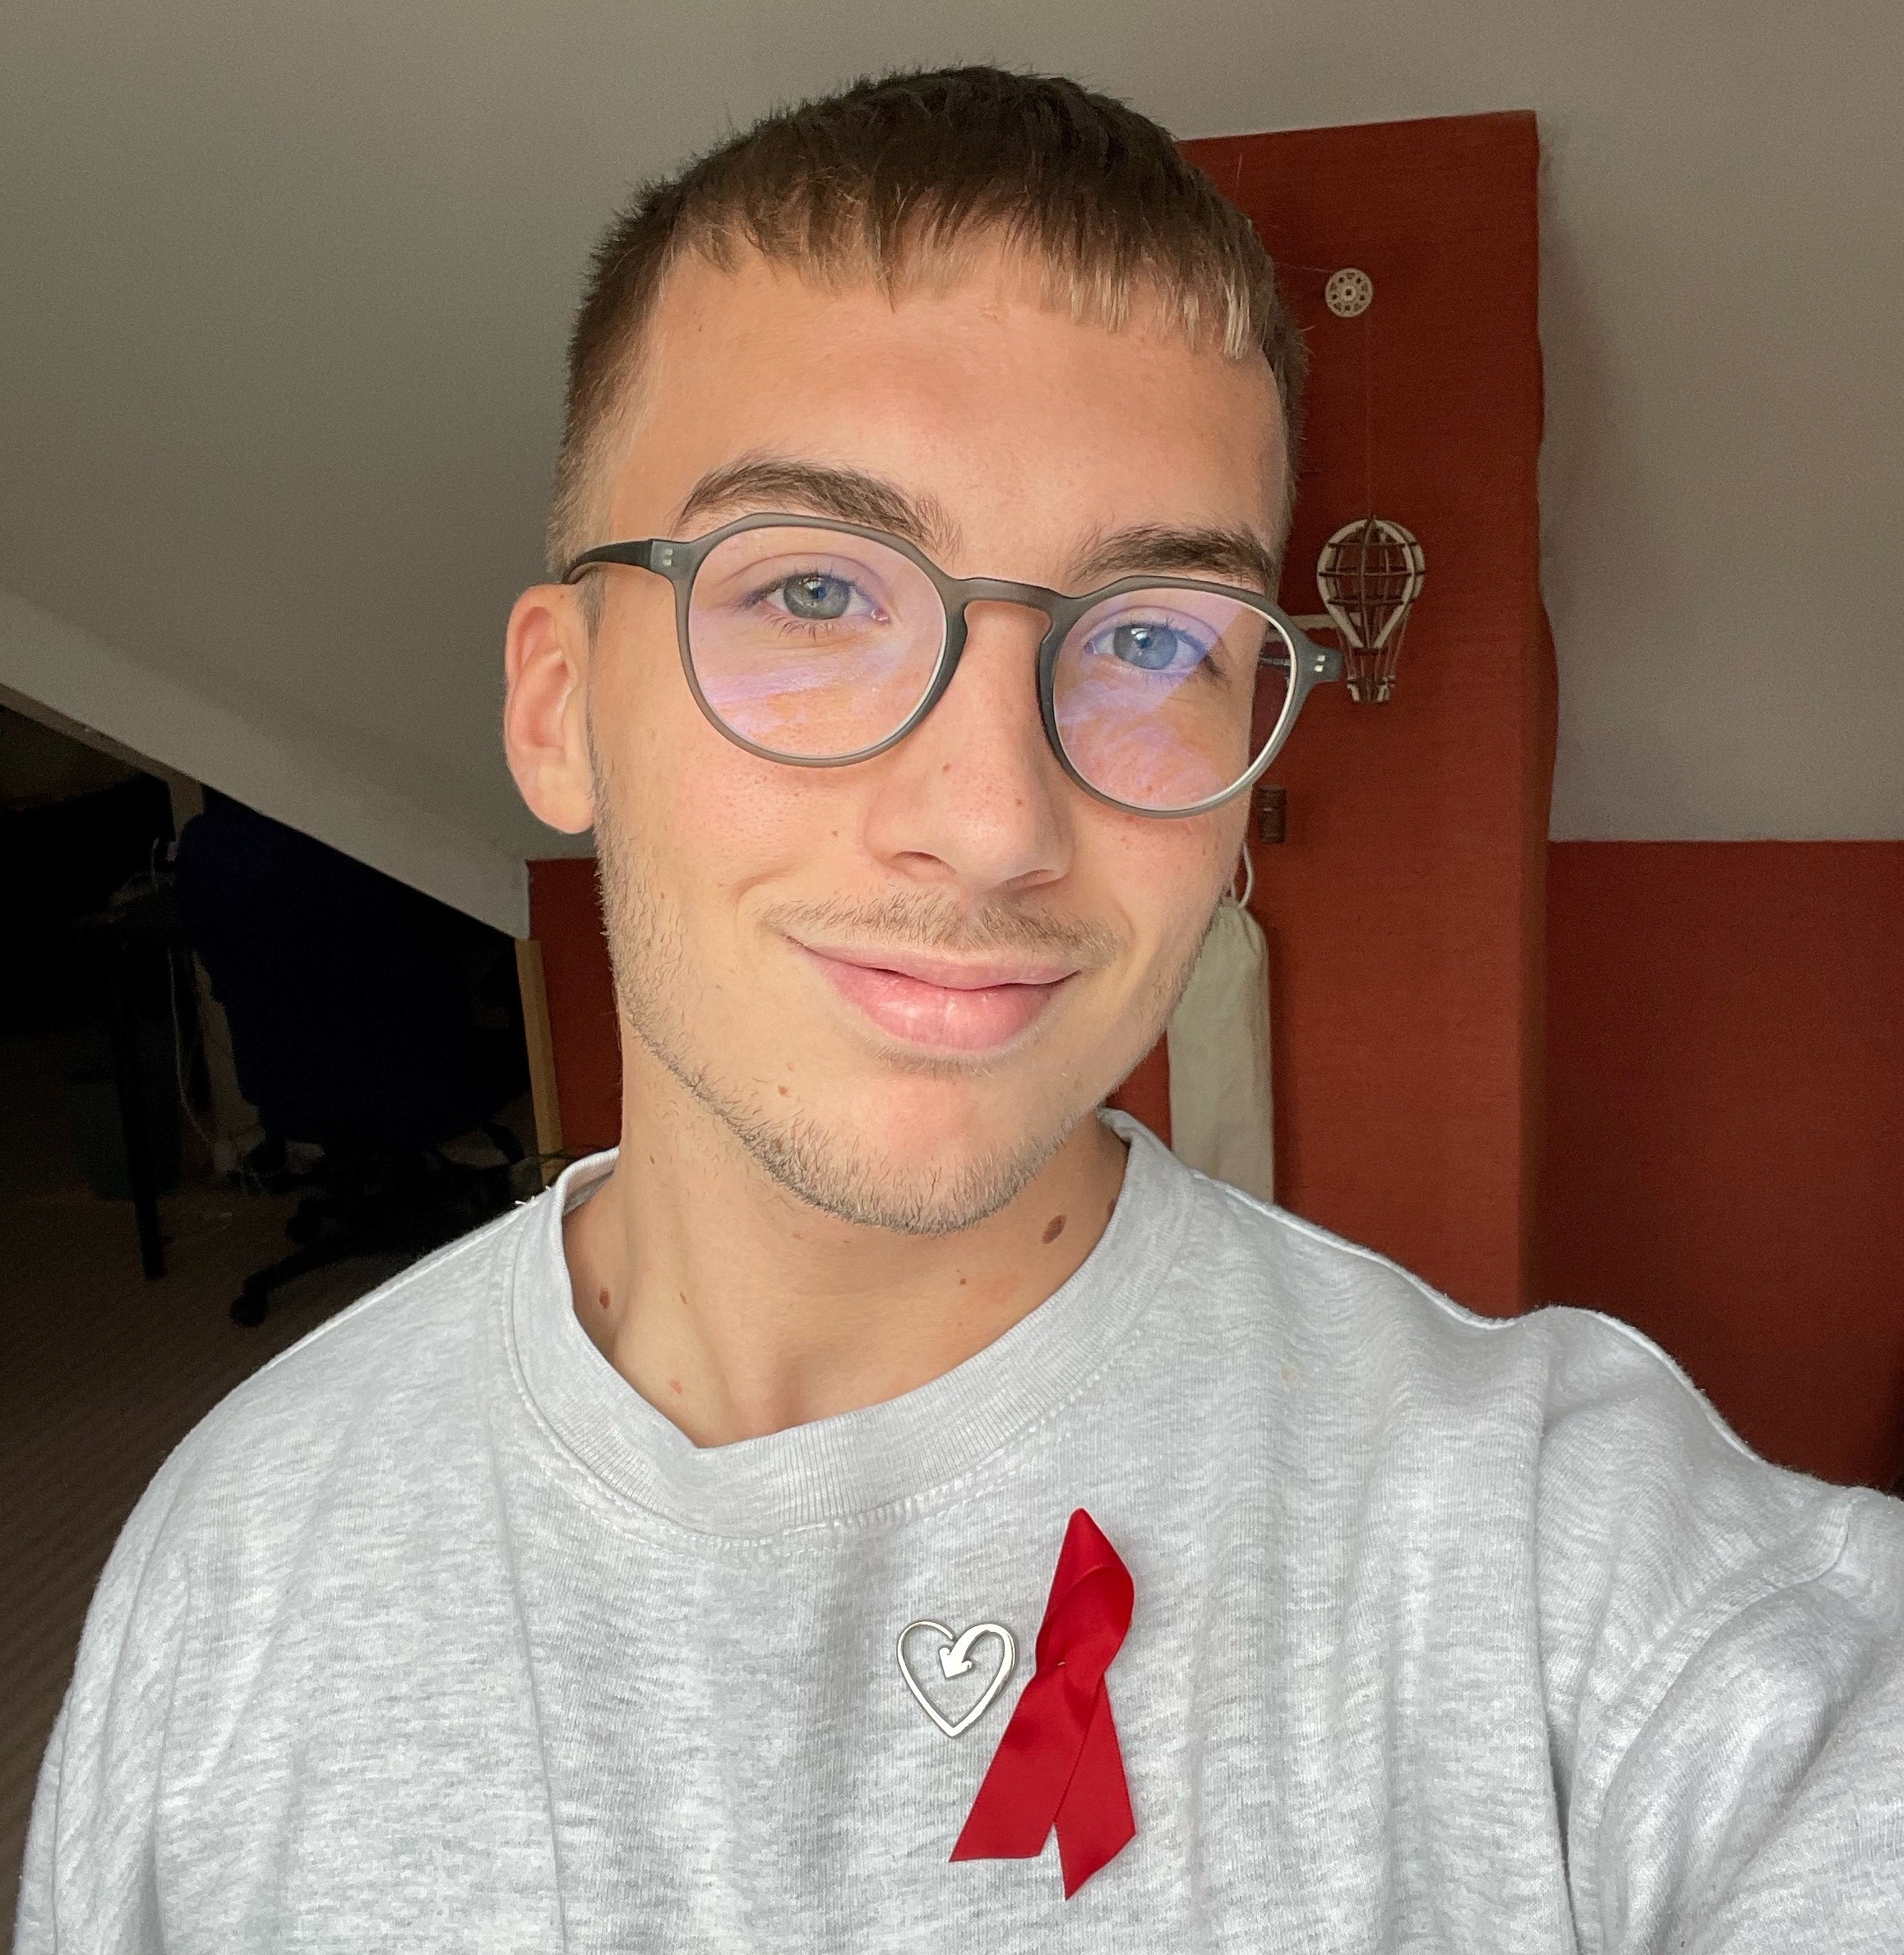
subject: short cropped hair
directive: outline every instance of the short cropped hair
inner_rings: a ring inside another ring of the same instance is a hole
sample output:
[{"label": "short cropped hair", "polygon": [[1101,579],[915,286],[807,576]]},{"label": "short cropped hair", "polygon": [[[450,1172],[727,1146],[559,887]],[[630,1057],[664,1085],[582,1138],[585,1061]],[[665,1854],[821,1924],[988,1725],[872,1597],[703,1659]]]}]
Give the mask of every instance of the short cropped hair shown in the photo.
[{"label": "short cropped hair", "polygon": [[641,337],[669,270],[690,252],[727,270],[747,250],[823,283],[871,280],[890,293],[931,271],[956,271],[961,256],[996,240],[1044,266],[1046,298],[1081,321],[1119,328],[1137,295],[1159,303],[1170,326],[1196,345],[1217,345],[1232,360],[1263,354],[1277,381],[1288,441],[1286,496],[1292,492],[1306,349],[1278,295],[1273,264],[1245,217],[1179,153],[1165,129],[1124,104],[1062,78],[968,67],[891,75],[772,115],[670,176],[642,187],[599,242],[570,346],[567,407],[547,541],[552,575],[598,539],[586,534],[616,416],[635,372]]}]

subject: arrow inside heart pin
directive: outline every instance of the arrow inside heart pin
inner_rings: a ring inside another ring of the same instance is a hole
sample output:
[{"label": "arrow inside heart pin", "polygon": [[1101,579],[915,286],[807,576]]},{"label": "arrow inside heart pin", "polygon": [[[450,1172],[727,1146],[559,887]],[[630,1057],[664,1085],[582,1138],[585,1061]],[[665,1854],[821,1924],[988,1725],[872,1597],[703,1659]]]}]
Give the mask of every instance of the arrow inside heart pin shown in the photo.
[{"label": "arrow inside heart pin", "polygon": [[[983,1621],[956,1634],[948,1626],[932,1619],[918,1619],[905,1625],[896,1643],[899,1666],[908,1689],[933,1723],[948,1737],[956,1738],[973,1726],[1005,1687],[1016,1666],[1016,1643],[1010,1631],[1000,1625]],[[957,1720],[946,1717],[931,1700],[914,1673],[907,1650],[908,1638],[919,1630],[930,1630],[941,1639],[937,1653],[940,1674],[948,1682],[969,1674],[974,1667],[971,1650],[982,1638],[996,1638],[1001,1649],[997,1669],[974,1703]]]}]

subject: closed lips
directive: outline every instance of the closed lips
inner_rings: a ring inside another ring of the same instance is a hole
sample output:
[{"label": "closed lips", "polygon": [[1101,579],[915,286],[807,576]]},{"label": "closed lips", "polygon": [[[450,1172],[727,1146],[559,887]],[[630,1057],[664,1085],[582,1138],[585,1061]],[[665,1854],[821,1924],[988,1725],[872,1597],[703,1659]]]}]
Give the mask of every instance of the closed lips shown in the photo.
[{"label": "closed lips", "polygon": [[908,952],[800,945],[842,998],[888,1035],[910,1043],[968,1051],[985,1051],[1005,1044],[1030,1027],[1040,1017],[1076,968],[1014,959],[976,965]]}]

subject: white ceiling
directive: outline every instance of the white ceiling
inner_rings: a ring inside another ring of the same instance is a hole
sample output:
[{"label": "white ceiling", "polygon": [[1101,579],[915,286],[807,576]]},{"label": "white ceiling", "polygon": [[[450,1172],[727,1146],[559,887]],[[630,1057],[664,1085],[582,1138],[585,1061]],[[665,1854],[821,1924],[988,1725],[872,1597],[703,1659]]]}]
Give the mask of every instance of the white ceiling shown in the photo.
[{"label": "white ceiling", "polygon": [[[559,847],[516,807],[495,736],[500,626],[514,591],[535,575],[566,332],[588,245],[628,186],[777,104],[884,66],[981,58],[1063,69],[1123,95],[1184,135],[1532,106],[1548,145],[1546,577],[1562,673],[1562,739],[1553,825],[1556,836],[1904,836],[1904,668],[1894,584],[1904,541],[1902,9],[1892,0],[1795,8],[1780,0],[1441,0],[1403,7],[1367,0],[945,0],[932,10],[869,0],[8,0],[0,30],[0,680],[104,722],[138,710],[161,736],[202,700],[221,729],[171,762],[266,802],[280,773],[303,781],[300,820],[502,922],[520,922],[520,859]],[[433,830],[427,863],[411,860],[402,833],[412,809]],[[467,847],[467,874],[444,871],[443,847]]]}]

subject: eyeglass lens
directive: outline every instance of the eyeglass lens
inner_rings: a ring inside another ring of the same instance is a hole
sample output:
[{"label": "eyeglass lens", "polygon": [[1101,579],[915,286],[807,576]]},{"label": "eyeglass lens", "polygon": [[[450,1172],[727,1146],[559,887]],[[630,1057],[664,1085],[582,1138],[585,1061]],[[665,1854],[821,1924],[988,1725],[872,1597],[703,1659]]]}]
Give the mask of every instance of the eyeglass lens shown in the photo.
[{"label": "eyeglass lens", "polygon": [[[904,725],[930,691],[945,643],[946,616],[937,587],[910,557],[879,542],[825,529],[764,525],[725,537],[701,562],[689,599],[688,649],[696,681],[711,712],[743,741],[789,760],[840,760],[876,747]],[[1078,774],[1106,797],[1148,812],[1192,808],[1222,793],[1247,774],[1282,720],[1293,666],[1289,646],[1273,621],[1245,604],[1216,594],[1163,585],[1107,597],[1074,622],[1060,648],[1052,682],[1054,714],[1064,752]]]}]

